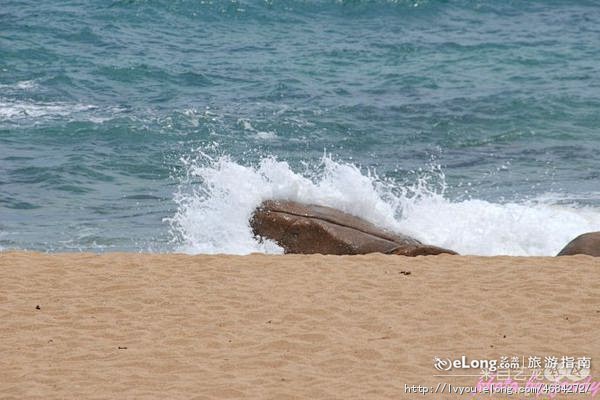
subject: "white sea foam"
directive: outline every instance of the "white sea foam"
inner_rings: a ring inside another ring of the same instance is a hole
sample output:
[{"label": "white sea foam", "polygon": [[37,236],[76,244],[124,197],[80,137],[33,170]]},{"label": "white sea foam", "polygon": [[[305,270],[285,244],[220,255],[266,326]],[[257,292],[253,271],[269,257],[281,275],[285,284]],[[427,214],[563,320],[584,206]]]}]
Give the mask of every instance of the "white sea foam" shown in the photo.
[{"label": "white sea foam", "polygon": [[255,129],[247,119],[239,119],[237,124],[241,124],[245,131],[253,132],[257,138],[262,139],[273,139],[277,138],[277,136],[275,132],[271,131],[262,131]]},{"label": "white sea foam", "polygon": [[74,113],[93,109],[96,107],[89,105],[78,104],[58,103],[28,102],[20,101],[9,101],[0,99],[0,121],[5,120],[11,120],[24,118],[57,117],[67,116]]},{"label": "white sea foam", "polygon": [[35,80],[23,80],[25,81],[20,81],[13,84],[0,84],[0,89],[19,90],[29,90],[33,89],[37,87],[37,84]]},{"label": "white sea foam", "polygon": [[36,82],[33,80],[28,80],[24,81],[19,81],[15,86],[19,89],[24,90],[28,90],[36,88],[37,86]]},{"label": "white sea foam", "polygon": [[393,181],[379,179],[373,172],[363,172],[355,166],[324,157],[319,168],[309,168],[303,173],[293,171],[287,163],[266,157],[257,166],[244,166],[226,157],[214,159],[204,155],[197,160],[185,161],[189,178],[175,197],[178,207],[176,214],[169,221],[179,244],[178,250],[189,253],[220,253],[243,254],[255,252],[281,253],[282,249],[272,242],[261,243],[253,237],[248,221],[254,209],[265,199],[286,199],[331,206],[361,217],[377,225],[413,236],[424,242],[452,249],[462,254],[485,255],[554,255],[571,239],[584,232],[600,230],[600,209],[555,204],[546,200],[499,204],[481,200],[450,201],[443,194],[443,174],[440,185],[435,191],[423,177],[409,187],[403,187]]}]

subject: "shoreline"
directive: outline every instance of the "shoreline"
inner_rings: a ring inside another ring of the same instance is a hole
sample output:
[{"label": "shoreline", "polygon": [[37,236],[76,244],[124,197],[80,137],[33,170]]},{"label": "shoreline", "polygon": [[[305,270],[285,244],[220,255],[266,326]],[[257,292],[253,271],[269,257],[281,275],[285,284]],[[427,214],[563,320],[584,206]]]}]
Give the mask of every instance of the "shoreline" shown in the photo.
[{"label": "shoreline", "polygon": [[123,256],[162,257],[166,256],[181,257],[215,257],[232,258],[255,257],[284,257],[288,258],[295,257],[330,257],[335,258],[354,257],[354,258],[378,256],[389,257],[399,257],[403,259],[416,259],[441,257],[456,257],[472,259],[498,259],[502,258],[517,259],[565,259],[581,257],[600,260],[600,257],[596,257],[584,254],[566,255],[508,255],[502,254],[494,255],[450,254],[444,253],[433,255],[429,255],[407,256],[395,254],[387,254],[376,252],[365,254],[356,254],[352,255],[348,254],[341,255],[331,254],[321,254],[317,253],[313,254],[286,253],[278,254],[259,252],[255,252],[247,254],[215,253],[201,253],[193,254],[182,252],[160,252],[138,251],[107,251],[103,252],[85,251],[61,251],[57,252],[51,251],[27,250],[14,249],[4,249],[0,251],[0,255],[51,256],[64,257],[81,256],[85,257],[96,256]]},{"label": "shoreline", "polygon": [[[433,394],[406,393],[406,386],[436,387],[439,382],[457,386],[476,386],[478,376],[457,376],[459,371],[436,371],[433,358],[478,360],[497,359],[503,356],[590,356],[594,381],[599,380],[600,340],[596,333],[600,322],[600,258],[585,256],[550,257],[470,256],[443,255],[412,258],[378,254],[347,256],[253,254],[247,256],[119,253],[38,253],[0,252],[0,307],[3,323],[0,329],[0,397],[5,398],[290,398],[440,398]],[[472,394],[445,394],[443,398],[472,398]],[[506,398],[506,393],[491,397]]]}]

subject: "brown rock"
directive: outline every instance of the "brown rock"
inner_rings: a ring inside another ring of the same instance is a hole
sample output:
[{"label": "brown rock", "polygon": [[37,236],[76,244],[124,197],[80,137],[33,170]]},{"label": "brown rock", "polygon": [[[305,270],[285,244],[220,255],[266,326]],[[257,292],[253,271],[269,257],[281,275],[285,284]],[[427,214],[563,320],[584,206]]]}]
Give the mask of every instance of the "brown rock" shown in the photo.
[{"label": "brown rock", "polygon": [[270,200],[262,203],[254,213],[250,221],[251,226],[255,235],[267,238],[275,241],[288,253],[311,254],[315,253],[345,255],[364,254],[377,252],[410,256],[425,255],[431,255],[443,253],[456,254],[455,252],[438,247],[425,245],[413,238],[384,230],[362,219],[329,207],[314,205],[308,205],[290,201],[274,201]]},{"label": "brown rock", "polygon": [[558,256],[576,255],[579,254],[588,255],[598,257],[600,257],[600,232],[591,232],[580,235],[567,244],[557,255]]}]

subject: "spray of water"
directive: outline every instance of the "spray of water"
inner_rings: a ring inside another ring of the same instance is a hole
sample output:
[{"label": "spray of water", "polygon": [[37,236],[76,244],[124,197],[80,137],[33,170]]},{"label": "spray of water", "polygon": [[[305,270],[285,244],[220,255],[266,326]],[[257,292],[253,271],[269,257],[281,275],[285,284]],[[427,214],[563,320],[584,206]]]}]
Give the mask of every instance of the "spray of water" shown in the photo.
[{"label": "spray of water", "polygon": [[445,195],[446,184],[443,173],[438,167],[419,175],[411,185],[403,185],[391,179],[381,179],[374,171],[364,170],[354,165],[337,161],[325,155],[317,166],[309,166],[301,173],[293,170],[288,163],[269,157],[251,166],[243,165],[226,156],[213,158],[201,152],[199,157],[183,160],[187,174],[175,198],[178,208],[176,214],[169,220],[179,251],[190,253],[213,253],[246,254],[254,252],[281,253],[282,249],[271,241],[261,241],[254,237],[248,222],[254,209],[263,201],[269,199],[284,199],[329,206],[363,218],[381,227],[413,236],[423,242],[452,249],[462,254],[483,255],[555,255],[569,240],[582,233],[600,229],[600,209],[553,203],[542,199],[518,203],[499,204],[477,199],[451,202]]}]

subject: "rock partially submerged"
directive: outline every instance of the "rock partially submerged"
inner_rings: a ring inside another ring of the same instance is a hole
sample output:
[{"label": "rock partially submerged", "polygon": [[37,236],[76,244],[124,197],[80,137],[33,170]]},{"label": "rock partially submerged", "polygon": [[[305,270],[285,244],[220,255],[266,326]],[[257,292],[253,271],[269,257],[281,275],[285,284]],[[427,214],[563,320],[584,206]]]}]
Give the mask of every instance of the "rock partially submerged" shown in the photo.
[{"label": "rock partially submerged", "polygon": [[591,232],[580,235],[567,244],[556,256],[578,255],[579,254],[600,257],[600,232]]},{"label": "rock partially submerged", "polygon": [[384,230],[362,219],[329,207],[303,204],[291,201],[276,201],[270,200],[262,203],[255,211],[250,221],[251,226],[255,235],[273,240],[283,247],[286,253],[315,254],[313,253],[344,255],[364,254],[377,252],[409,256],[446,254],[458,254],[452,251],[434,246],[425,245],[413,238]]}]

